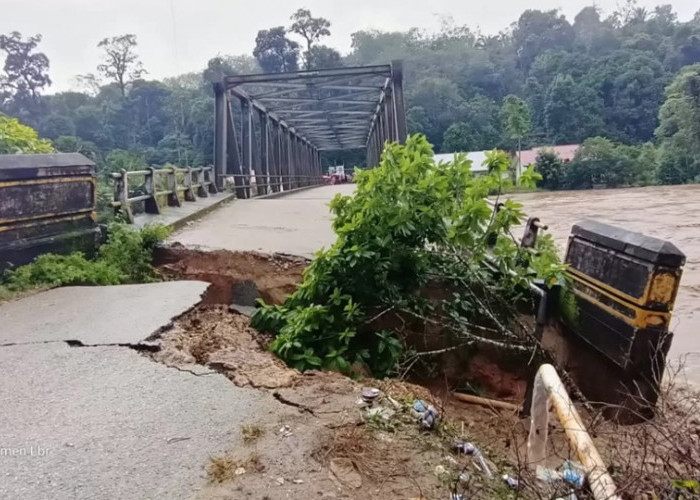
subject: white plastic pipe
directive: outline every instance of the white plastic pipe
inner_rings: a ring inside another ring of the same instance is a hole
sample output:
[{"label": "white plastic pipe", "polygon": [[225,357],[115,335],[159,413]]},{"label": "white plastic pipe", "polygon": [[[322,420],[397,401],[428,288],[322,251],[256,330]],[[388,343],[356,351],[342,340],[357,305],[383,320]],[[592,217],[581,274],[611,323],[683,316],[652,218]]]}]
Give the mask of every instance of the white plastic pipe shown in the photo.
[{"label": "white plastic pipe", "polygon": [[548,364],[543,364],[536,373],[531,410],[531,422],[527,445],[528,459],[528,465],[533,468],[542,464],[546,457],[546,447],[548,435],[549,403],[551,403],[564,430],[571,446],[584,469],[593,495],[596,500],[619,500],[615,484],[608,473],[604,463],[596,448],[554,367]]}]

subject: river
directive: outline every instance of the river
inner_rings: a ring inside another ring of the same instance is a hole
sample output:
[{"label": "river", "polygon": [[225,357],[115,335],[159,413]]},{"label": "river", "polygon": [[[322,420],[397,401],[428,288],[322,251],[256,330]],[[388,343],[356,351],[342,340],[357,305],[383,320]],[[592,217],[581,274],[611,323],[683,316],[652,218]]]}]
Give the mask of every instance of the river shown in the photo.
[{"label": "river", "polygon": [[700,336],[696,326],[700,318],[700,185],[678,186],[570,191],[540,192],[509,195],[512,199],[523,203],[526,214],[538,217],[549,226],[549,230],[563,254],[573,224],[586,219],[593,219],[673,242],[687,257],[680,288],[673,313],[672,328],[675,334],[670,353],[670,358],[685,364],[685,376],[693,382],[700,383]]}]

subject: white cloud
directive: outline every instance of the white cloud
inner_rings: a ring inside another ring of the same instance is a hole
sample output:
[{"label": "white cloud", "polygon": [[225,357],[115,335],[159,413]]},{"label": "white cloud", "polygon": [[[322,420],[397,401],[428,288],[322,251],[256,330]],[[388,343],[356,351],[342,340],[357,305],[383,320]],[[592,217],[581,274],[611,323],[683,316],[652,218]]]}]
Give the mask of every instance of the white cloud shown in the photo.
[{"label": "white cloud", "polygon": [[[139,41],[139,54],[153,79],[203,69],[208,59],[219,53],[226,54],[251,53],[257,31],[271,26],[288,25],[291,13],[299,7],[309,8],[314,15],[326,17],[332,21],[333,36],[326,42],[344,52],[350,50],[350,33],[363,29],[404,30],[414,26],[434,30],[439,26],[438,15],[449,15],[458,23],[492,33],[507,28],[525,8],[538,9],[560,8],[571,19],[583,7],[592,3],[580,0],[538,0],[527,4],[514,0],[494,0],[487,2],[468,0],[360,0],[338,2],[333,0],[307,0],[298,4],[283,0],[270,0],[257,2],[233,0],[0,0],[0,34],[15,30],[27,35],[41,33],[44,37],[41,48],[51,59],[51,76],[55,83],[52,90],[64,90],[72,86],[75,75],[93,72],[100,59],[96,44],[104,37],[128,33],[136,34]],[[689,19],[698,8],[696,0],[679,0],[673,5],[681,19]],[[609,13],[615,8],[618,0],[603,0],[595,3]],[[643,0],[639,4],[651,9],[659,2]]]}]

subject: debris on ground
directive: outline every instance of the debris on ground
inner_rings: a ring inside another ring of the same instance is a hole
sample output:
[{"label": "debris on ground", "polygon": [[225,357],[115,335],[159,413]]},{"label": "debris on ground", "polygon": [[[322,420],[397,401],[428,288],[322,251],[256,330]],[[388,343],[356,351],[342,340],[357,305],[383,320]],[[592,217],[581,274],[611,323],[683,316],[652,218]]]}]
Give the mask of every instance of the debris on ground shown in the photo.
[{"label": "debris on ground", "polygon": [[[520,498],[539,498],[544,491],[552,498],[587,498],[575,463],[560,460],[546,464],[556,475],[540,472],[539,476],[521,467],[529,425],[515,413],[480,405],[465,405],[453,399],[451,390],[443,390],[444,400],[424,387],[393,379],[355,381],[337,373],[312,372],[301,373],[288,367],[266,349],[270,339],[251,328],[247,317],[229,312],[227,304],[198,307],[176,320],[158,339],[160,350],[146,354],[170,366],[197,374],[204,370],[214,370],[228,377],[234,384],[266,391],[280,404],[279,411],[244,424],[229,445],[232,452],[207,466],[211,484],[196,497],[203,499],[254,496],[270,491],[270,499],[278,496],[273,489],[285,490],[289,498],[413,498],[506,498],[515,494]],[[563,429],[551,429],[550,442],[565,453],[567,443]],[[420,425],[427,413],[434,422],[429,433]],[[610,431],[605,424],[594,429],[601,436]],[[617,438],[634,429],[615,430]],[[554,483],[543,480],[546,474]],[[275,430],[264,434],[263,428]]]}]

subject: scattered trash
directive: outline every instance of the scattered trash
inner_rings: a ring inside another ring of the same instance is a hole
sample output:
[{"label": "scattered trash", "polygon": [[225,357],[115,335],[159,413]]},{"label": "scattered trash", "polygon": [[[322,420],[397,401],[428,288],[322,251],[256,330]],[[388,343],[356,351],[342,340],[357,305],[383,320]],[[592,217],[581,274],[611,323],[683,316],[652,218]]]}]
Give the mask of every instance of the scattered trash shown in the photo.
[{"label": "scattered trash", "polygon": [[471,443],[460,440],[455,440],[453,444],[453,449],[457,451],[457,453],[461,453],[474,456],[478,461],[482,471],[489,479],[493,478],[493,474],[488,465],[483,455],[477,447]]},{"label": "scattered trash", "polygon": [[565,460],[564,465],[563,478],[566,483],[577,488],[583,488],[586,478],[583,466],[575,462],[569,460]]},{"label": "scattered trash", "polygon": [[554,484],[560,482],[564,482],[571,486],[581,489],[585,483],[585,473],[581,465],[573,461],[566,460],[562,467],[562,471],[552,469],[541,466],[536,466],[536,476],[538,480],[548,484]]},{"label": "scattered trash", "polygon": [[300,479],[297,479],[293,480],[293,483],[296,484],[303,484],[304,482],[304,481]]},{"label": "scattered trash", "polygon": [[285,425],[281,428],[280,428],[279,433],[284,439],[293,435],[293,433],[290,426],[286,425]]},{"label": "scattered trash", "polygon": [[559,497],[554,500],[578,500],[578,498],[573,490],[570,490],[568,494],[564,497]]},{"label": "scattered trash", "polygon": [[422,414],[420,423],[423,428],[430,430],[434,429],[437,423],[438,419],[438,413],[436,409],[432,406],[428,406],[426,411]]},{"label": "scattered trash", "polygon": [[502,478],[506,485],[512,489],[518,489],[520,485],[519,481],[516,479],[506,474],[502,476]]},{"label": "scattered trash", "polygon": [[535,473],[536,477],[538,480],[547,484],[553,484],[563,480],[563,475],[559,471],[539,465],[537,465]]},{"label": "scattered trash", "polygon": [[278,477],[275,481],[277,484],[281,486],[284,485],[285,480],[284,479],[283,477]]},{"label": "scattered trash", "polygon": [[365,402],[370,404],[374,402],[378,397],[381,393],[379,389],[373,388],[367,388],[369,389],[365,389],[362,393],[362,398]]},{"label": "scattered trash", "polygon": [[242,475],[246,473],[246,469],[242,467],[239,467],[234,471],[234,475],[238,476]]},{"label": "scattered trash", "polygon": [[443,477],[448,474],[448,472],[446,468],[442,465],[437,465],[435,468],[434,473],[437,478],[439,478]]},{"label": "scattered trash", "polygon": [[455,440],[453,444],[453,449],[459,453],[470,455],[475,455],[479,450],[471,443],[460,440]]},{"label": "scattered trash", "polygon": [[382,418],[383,420],[388,421],[395,415],[395,411],[388,408],[380,407],[376,407],[374,408],[370,408],[366,413],[367,418]]},{"label": "scattered trash", "polygon": [[401,409],[401,404],[390,396],[386,394],[386,398],[393,407],[397,410]]},{"label": "scattered trash", "polygon": [[464,495],[460,494],[452,493],[450,497],[450,500],[465,500],[465,499]]},{"label": "scattered trash", "polygon": [[445,456],[444,459],[444,461],[451,465],[458,468],[459,464],[453,457],[449,456]]},{"label": "scattered trash", "polygon": [[422,415],[426,410],[427,412],[427,405],[424,401],[420,400],[416,400],[413,404],[413,409],[418,415]]},{"label": "scattered trash", "polygon": [[470,477],[468,473],[464,472],[459,475],[459,481],[464,483],[468,483],[470,479]]},{"label": "scattered trash", "polygon": [[432,429],[436,426],[438,418],[438,412],[432,405],[428,405],[424,400],[415,400],[412,409],[413,415],[420,420],[421,426],[426,429]]}]

